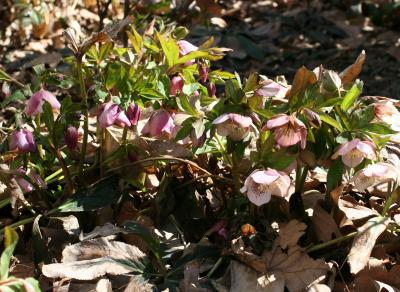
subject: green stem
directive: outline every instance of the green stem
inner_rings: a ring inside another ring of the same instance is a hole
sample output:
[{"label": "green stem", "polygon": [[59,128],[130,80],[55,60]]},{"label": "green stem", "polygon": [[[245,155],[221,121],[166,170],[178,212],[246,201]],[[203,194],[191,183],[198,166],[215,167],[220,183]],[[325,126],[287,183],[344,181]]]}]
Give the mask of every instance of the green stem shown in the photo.
[{"label": "green stem", "polygon": [[[23,219],[10,225],[8,225],[9,227],[14,229],[15,228],[20,226],[23,225],[33,222],[35,220],[36,216],[32,217],[31,217],[24,219]],[[0,234],[4,232],[5,228],[1,228],[3,229],[0,229]]]},{"label": "green stem", "polygon": [[240,175],[238,169],[238,163],[237,158],[235,154],[235,152],[233,152],[232,155],[232,176],[233,174],[235,192],[238,194],[240,194],[240,186],[241,184],[240,179]]},{"label": "green stem", "polygon": [[83,113],[84,118],[84,122],[83,129],[84,130],[82,146],[80,155],[79,166],[78,174],[81,176],[83,172],[84,165],[88,140],[89,124],[88,107],[87,94],[84,82],[83,73],[82,61],[81,60],[77,60],[77,66],[79,82],[80,90],[81,95],[82,99],[81,105]]},{"label": "green stem", "polygon": [[388,212],[393,202],[396,201],[399,195],[398,192],[399,192],[398,189],[393,190],[393,184],[394,183],[390,182],[388,184],[388,190],[387,199],[384,206],[382,211],[381,214],[383,216],[387,215]]},{"label": "green stem", "polygon": [[65,178],[66,187],[65,192],[68,196],[72,194],[73,192],[73,184],[69,170],[63,158],[59,149],[54,149],[53,147],[52,150],[54,154],[57,158],[59,162]]},{"label": "green stem", "polygon": [[223,257],[220,257],[211,269],[207,274],[207,276],[209,279],[218,268],[221,264],[223,260]]},{"label": "green stem", "polygon": [[359,233],[356,231],[346,235],[329,241],[322,243],[314,245],[306,249],[306,252],[309,253],[314,252],[318,250],[323,249],[330,246],[341,242],[351,238],[357,235]]},{"label": "green stem", "polygon": [[222,154],[226,161],[226,162],[232,166],[233,164],[233,163],[228,154],[227,151],[222,142],[219,138],[218,135],[215,135],[215,138],[221,149]]},{"label": "green stem", "polygon": [[[36,131],[37,135],[40,135],[41,119],[41,115],[42,114],[38,113],[35,118],[36,127]],[[39,155],[39,156],[42,160],[44,158],[43,153],[43,148],[41,143],[37,142],[37,147]]]},{"label": "green stem", "polygon": [[125,126],[123,130],[121,141],[121,144],[125,144],[127,137],[128,131],[128,127]]}]

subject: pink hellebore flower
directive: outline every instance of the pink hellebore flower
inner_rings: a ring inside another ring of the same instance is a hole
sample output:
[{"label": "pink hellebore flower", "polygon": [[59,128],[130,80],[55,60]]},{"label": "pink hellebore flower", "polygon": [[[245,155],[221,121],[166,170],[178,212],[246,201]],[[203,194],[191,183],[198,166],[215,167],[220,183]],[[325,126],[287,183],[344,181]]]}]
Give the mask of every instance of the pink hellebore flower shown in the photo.
[{"label": "pink hellebore flower", "polygon": [[138,105],[133,102],[128,106],[127,113],[128,119],[129,119],[131,124],[135,126],[136,126],[140,118],[141,114],[141,109]]},{"label": "pink hellebore flower", "polygon": [[260,206],[267,203],[271,200],[271,196],[285,197],[288,196],[291,182],[290,183],[290,178],[286,173],[282,172],[272,169],[268,168],[267,170],[256,170],[251,173],[245,180],[244,185],[241,189],[241,192],[246,193],[250,201],[256,205]]},{"label": "pink hellebore flower", "polygon": [[399,171],[392,165],[388,163],[382,162],[377,163],[368,165],[366,168],[360,170],[354,175],[353,179],[355,186],[359,191],[363,192],[368,188],[375,185],[390,182],[390,181],[397,182],[399,174]]},{"label": "pink hellebore flower", "polygon": [[198,49],[198,47],[185,40],[180,40],[176,42],[179,48],[179,52],[180,56],[183,56],[189,54],[190,52],[197,51]]},{"label": "pink hellebore flower", "polygon": [[128,126],[128,127],[132,126],[128,118],[123,110],[116,104],[111,102],[107,102],[107,103],[101,105],[99,109],[98,116],[99,123],[102,128],[106,128],[114,124],[115,124],[122,127]]},{"label": "pink hellebore flower", "polygon": [[25,129],[18,129],[20,130],[16,130],[11,134],[10,143],[10,150],[17,150],[21,153],[35,152],[37,148],[32,134],[29,130]]},{"label": "pink hellebore flower", "polygon": [[167,135],[167,137],[171,137],[175,127],[173,116],[166,110],[164,109],[160,109],[152,113],[149,119],[143,128],[141,132],[143,135],[147,135],[151,137],[157,137],[163,135]]},{"label": "pink hellebore flower", "polygon": [[212,123],[216,125],[217,133],[221,136],[226,136],[235,141],[239,141],[245,138],[249,133],[252,125],[253,127],[252,119],[249,117],[234,113],[225,113],[214,120]]},{"label": "pink hellebore flower", "polygon": [[45,101],[49,102],[53,109],[60,109],[61,105],[54,95],[50,92],[42,89],[32,95],[30,99],[27,102],[25,110],[25,113],[30,116],[34,116],[42,112],[42,107]]},{"label": "pink hellebore flower", "polygon": [[293,115],[279,114],[267,121],[266,127],[265,125],[263,129],[268,128],[273,132],[274,137],[277,144],[283,147],[288,147],[296,144],[300,142],[301,149],[305,149],[307,137],[307,129],[303,122],[294,116]]},{"label": "pink hellebore flower", "polygon": [[358,139],[354,139],[340,146],[338,150],[332,157],[333,160],[339,157],[337,156],[342,156],[343,163],[349,167],[355,167],[362,162],[365,157],[372,160],[376,159],[375,146],[372,142],[368,141],[362,141]]},{"label": "pink hellebore flower", "polygon": [[175,96],[180,93],[181,93],[184,85],[184,81],[183,81],[182,77],[178,76],[176,76],[172,78],[170,82],[170,95]]},{"label": "pink hellebore flower", "polygon": [[[40,188],[45,189],[47,188],[47,185],[43,180],[35,171],[31,170],[26,171],[25,169],[21,168],[17,169],[16,172],[20,174],[27,175],[33,182],[37,184]],[[15,178],[18,184],[24,193],[30,192],[34,190],[34,186],[29,182],[22,177],[18,175],[15,175]]]},{"label": "pink hellebore flower", "polygon": [[378,121],[386,123],[391,126],[391,128],[395,131],[400,131],[400,113],[396,107],[395,107],[391,101],[381,101],[383,102],[378,102],[373,104],[376,118]]},{"label": "pink hellebore flower", "polygon": [[68,126],[66,130],[64,132],[64,139],[67,146],[70,150],[74,150],[77,148],[78,142],[78,136],[79,138],[78,130],[76,127],[72,126]]}]

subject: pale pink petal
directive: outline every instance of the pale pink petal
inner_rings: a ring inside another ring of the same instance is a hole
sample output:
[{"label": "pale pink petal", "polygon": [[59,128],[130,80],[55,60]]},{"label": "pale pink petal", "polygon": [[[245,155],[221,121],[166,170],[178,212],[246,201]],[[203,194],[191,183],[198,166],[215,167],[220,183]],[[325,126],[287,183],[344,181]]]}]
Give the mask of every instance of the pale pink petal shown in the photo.
[{"label": "pale pink petal", "polygon": [[226,114],[223,114],[217,118],[211,123],[213,124],[220,124],[230,119],[229,114],[225,113]]},{"label": "pale pink petal", "polygon": [[364,158],[364,154],[357,150],[358,149],[353,149],[353,150],[344,155],[342,155],[342,159],[343,163],[349,167],[355,167],[361,163],[362,162]]},{"label": "pale pink petal", "polygon": [[284,126],[286,127],[280,127],[275,129],[273,133],[276,143],[283,147],[288,147],[296,144],[302,140],[302,136],[301,132],[297,132],[293,129],[288,126]]},{"label": "pale pink petal", "polygon": [[61,104],[60,103],[54,95],[50,92],[45,90],[41,90],[42,94],[42,99],[46,101],[51,105],[53,109],[59,109],[61,108]]},{"label": "pale pink petal", "polygon": [[251,176],[252,180],[256,183],[261,184],[270,184],[279,178],[279,173],[273,170],[268,170],[266,171],[257,171],[252,173]]},{"label": "pale pink petal", "polygon": [[115,122],[118,125],[122,127],[126,127],[124,126],[130,127],[131,125],[131,123],[127,116],[123,110],[121,110],[117,115]]},{"label": "pale pink petal", "polygon": [[353,149],[357,147],[357,146],[360,141],[360,140],[356,138],[356,139],[351,140],[351,141],[341,145],[337,151],[332,157],[332,159],[336,159],[339,156],[345,155],[346,154],[353,150]]},{"label": "pale pink petal", "polygon": [[181,56],[183,56],[191,52],[199,50],[198,49],[198,47],[185,40],[180,40],[176,42],[179,48],[179,52]]},{"label": "pale pink petal", "polygon": [[369,158],[370,159],[376,159],[375,146],[372,142],[366,141],[362,141],[357,144],[357,149],[365,155],[365,157]]},{"label": "pale pink petal", "polygon": [[290,118],[288,115],[284,114],[280,114],[280,115],[275,116],[271,118],[271,119],[267,121],[266,127],[269,129],[271,129],[282,126],[290,122]]},{"label": "pale pink petal", "polygon": [[272,97],[278,95],[280,91],[281,91],[283,87],[277,83],[271,80],[267,80],[263,83],[262,87],[256,90],[256,94],[265,97]]},{"label": "pale pink petal", "polygon": [[230,112],[229,117],[233,123],[234,122],[237,126],[245,128],[246,127],[250,127],[248,126],[252,125],[252,119],[249,117],[238,114],[232,113],[231,114]]}]

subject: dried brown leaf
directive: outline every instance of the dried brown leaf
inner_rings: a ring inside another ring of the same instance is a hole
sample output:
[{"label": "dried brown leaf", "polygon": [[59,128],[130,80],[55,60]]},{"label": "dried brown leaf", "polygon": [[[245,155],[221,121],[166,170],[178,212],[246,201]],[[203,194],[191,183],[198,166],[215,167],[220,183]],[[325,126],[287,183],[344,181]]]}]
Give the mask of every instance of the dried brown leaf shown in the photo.
[{"label": "dried brown leaf", "polygon": [[245,264],[251,267],[264,276],[263,281],[263,285],[267,288],[271,280],[269,279],[284,279],[284,283],[290,292],[303,291],[309,287],[322,281],[326,278],[327,272],[331,270],[330,266],[320,259],[315,260],[308,256],[301,247],[297,245],[297,242],[304,233],[306,226],[305,224],[296,220],[292,220],[280,229],[279,236],[275,241],[272,250],[266,252],[261,256],[255,255],[245,250],[241,239],[233,243],[237,246],[233,248],[236,258]]},{"label": "dried brown leaf", "polygon": [[119,275],[129,273],[135,270],[134,263],[144,258],[145,254],[140,251],[137,247],[116,241],[109,241],[105,238],[90,240],[68,246],[64,249],[62,263],[56,263],[42,266],[42,271],[45,276],[52,278],[71,278],[81,280],[91,280],[102,276],[106,274]]},{"label": "dried brown leaf", "polygon": [[358,203],[354,198],[349,195],[345,195],[345,196],[340,197],[338,201],[338,206],[341,211],[345,213],[346,217],[351,220],[357,220],[379,215],[380,214],[376,211],[372,209],[363,206]]},{"label": "dried brown leaf", "polygon": [[366,55],[365,51],[363,50],[357,58],[355,62],[344,70],[339,75],[342,81],[342,84],[353,82],[358,76],[361,73],[362,67],[365,61]]},{"label": "dried brown leaf", "polygon": [[366,266],[368,262],[373,248],[377,239],[386,229],[388,225],[389,221],[388,219],[380,216],[369,219],[363,226],[358,229],[359,233],[354,239],[348,257],[348,262],[350,266],[350,270],[352,274],[356,274],[362,270]]},{"label": "dried brown leaf", "polygon": [[312,225],[314,230],[314,233],[318,241],[322,241],[323,242],[328,241],[341,236],[339,229],[336,223],[333,218],[322,206],[324,200],[318,200],[314,206],[313,211],[312,221]]},{"label": "dried brown leaf", "polygon": [[310,70],[303,66],[299,69],[298,69],[294,77],[293,83],[291,88],[288,94],[287,95],[289,98],[294,96],[298,94],[304,90],[308,87],[316,83],[317,81],[317,77],[314,72]]}]

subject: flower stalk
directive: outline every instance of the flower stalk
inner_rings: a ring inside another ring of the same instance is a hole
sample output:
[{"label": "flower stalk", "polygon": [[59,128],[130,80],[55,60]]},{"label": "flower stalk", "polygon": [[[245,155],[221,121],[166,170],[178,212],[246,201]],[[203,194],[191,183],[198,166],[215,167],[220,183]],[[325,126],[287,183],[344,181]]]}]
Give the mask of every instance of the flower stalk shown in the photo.
[{"label": "flower stalk", "polygon": [[88,139],[89,125],[88,107],[87,94],[84,82],[82,61],[81,60],[77,60],[77,65],[78,75],[80,90],[82,98],[81,104],[84,118],[84,122],[83,129],[84,130],[83,137],[82,145],[79,162],[79,168],[78,172],[79,176],[82,175],[83,171],[86,153]]}]

